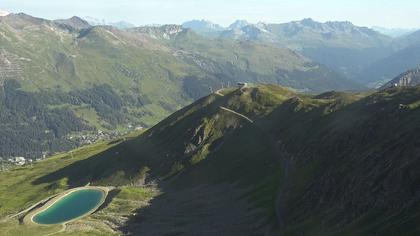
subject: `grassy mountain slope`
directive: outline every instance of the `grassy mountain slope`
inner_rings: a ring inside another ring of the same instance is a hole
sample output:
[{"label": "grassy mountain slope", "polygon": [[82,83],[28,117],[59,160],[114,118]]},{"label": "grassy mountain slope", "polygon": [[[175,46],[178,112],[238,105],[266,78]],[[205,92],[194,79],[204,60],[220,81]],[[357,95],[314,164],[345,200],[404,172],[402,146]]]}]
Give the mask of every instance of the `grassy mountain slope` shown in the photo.
[{"label": "grassy mountain slope", "polygon": [[[94,185],[135,186],[155,182],[162,194],[153,197],[147,206],[138,207],[137,213],[118,223],[120,232],[151,235],[174,234],[208,235],[221,234],[248,235],[252,233],[268,234],[305,235],[416,235],[420,230],[417,226],[419,206],[418,190],[419,174],[418,170],[419,125],[416,119],[419,115],[420,88],[395,88],[369,94],[358,94],[330,92],[314,96],[298,94],[285,88],[267,85],[239,90],[225,90],[201,99],[193,104],[180,110],[139,136],[121,143],[114,143],[112,147],[92,155],[87,154],[82,158],[78,153],[74,162],[69,154],[58,157],[70,160],[64,164],[59,163],[46,172],[29,175],[31,169],[45,169],[50,160],[38,163],[34,166],[1,173],[2,186],[9,186],[10,176],[19,173],[26,192],[34,194],[44,188],[54,191],[71,186],[78,186],[90,183]],[[28,205],[29,198],[11,198],[5,192],[1,212],[14,212],[19,206]],[[18,191],[22,188],[16,184],[12,191]],[[102,222],[114,222],[109,219],[101,218]],[[82,220],[76,224],[89,224]],[[30,201],[39,201],[40,196]]]},{"label": "grassy mountain slope", "polygon": [[[302,90],[317,91],[355,89],[360,87],[318,64],[289,50],[251,43],[244,44],[219,40],[212,40],[197,35],[176,25],[170,25],[159,27],[146,27],[123,30],[107,26],[91,26],[85,21],[77,17],[64,20],[49,21],[21,13],[0,17],[0,85],[7,90],[7,83],[17,84],[13,89],[19,91],[13,99],[22,100],[29,96],[37,104],[29,106],[12,107],[7,103],[3,103],[2,117],[11,117],[15,109],[20,110],[19,119],[2,122],[5,132],[15,140],[22,139],[21,133],[30,133],[28,124],[32,123],[38,128],[33,136],[37,141],[26,147],[18,142],[16,146],[23,146],[15,150],[9,145],[2,148],[1,156],[23,155],[27,157],[38,157],[45,151],[55,152],[66,149],[70,146],[74,147],[75,143],[66,138],[74,132],[99,130],[114,131],[125,131],[128,125],[150,127],[174,111],[209,93],[211,88],[215,90],[228,84],[233,85],[238,81],[276,83]],[[58,111],[67,113],[73,119],[57,121]],[[47,144],[46,140],[67,144],[60,149],[60,145]],[[3,101],[8,100],[9,91],[5,92]],[[77,122],[77,127],[70,130],[62,127],[71,127]],[[53,124],[48,120],[57,120]],[[9,143],[6,139],[0,143]]]}]

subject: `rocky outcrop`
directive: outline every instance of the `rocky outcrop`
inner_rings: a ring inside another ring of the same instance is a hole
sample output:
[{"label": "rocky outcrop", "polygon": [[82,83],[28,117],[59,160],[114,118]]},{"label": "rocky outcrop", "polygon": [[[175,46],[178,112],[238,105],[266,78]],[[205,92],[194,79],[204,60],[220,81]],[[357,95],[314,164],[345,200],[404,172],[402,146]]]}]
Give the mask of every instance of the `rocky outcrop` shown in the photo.
[{"label": "rocky outcrop", "polygon": [[384,85],[382,88],[394,87],[398,87],[415,86],[420,85],[420,67],[417,68],[409,71],[408,71],[400,75],[394,79]]},{"label": "rocky outcrop", "polygon": [[157,27],[153,26],[149,26],[141,27],[130,29],[130,31],[145,34],[152,38],[157,39],[170,39],[177,35],[185,30],[179,25],[162,25],[164,26],[159,26]]}]

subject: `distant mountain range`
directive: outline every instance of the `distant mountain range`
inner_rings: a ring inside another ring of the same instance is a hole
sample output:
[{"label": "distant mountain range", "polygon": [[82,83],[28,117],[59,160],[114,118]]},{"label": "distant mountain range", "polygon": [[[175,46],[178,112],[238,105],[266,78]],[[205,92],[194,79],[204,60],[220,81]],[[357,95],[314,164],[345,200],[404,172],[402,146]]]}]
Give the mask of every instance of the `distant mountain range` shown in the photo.
[{"label": "distant mountain range", "polygon": [[[126,124],[134,124],[148,128],[177,109],[221,87],[232,86],[238,82],[279,84],[299,91],[320,92],[331,90],[360,90],[365,85],[379,87],[402,73],[420,64],[420,33],[416,32],[406,36],[394,39],[367,28],[355,26],[349,22],[331,22],[321,23],[308,19],[282,24],[251,24],[245,21],[237,21],[222,31],[220,26],[204,21],[195,21],[183,25],[146,26],[123,29],[108,25],[92,26],[87,20],[77,17],[50,21],[20,13],[0,17],[0,64],[2,68],[0,75],[0,84],[4,90],[0,90],[0,138],[1,156],[21,155],[35,157],[46,151],[57,151],[74,147],[75,143],[68,139],[68,134],[99,130],[111,131],[126,129]],[[205,27],[200,33],[184,27]],[[11,114],[18,114],[18,119],[10,119]],[[218,31],[218,35],[211,35],[212,30]],[[21,139],[25,133],[29,140]],[[24,142],[28,145],[17,145]]]},{"label": "distant mountain range", "polygon": [[326,65],[345,76],[351,78],[355,78],[360,71],[367,65],[387,56],[392,52],[391,47],[392,38],[368,28],[355,26],[349,22],[329,22],[321,23],[308,18],[300,21],[278,24],[263,23],[251,24],[245,21],[240,21],[233,23],[230,27],[223,30],[212,31],[212,28],[206,28],[206,32],[211,32],[225,39],[254,41],[264,43],[270,43],[295,50],[312,59]]},{"label": "distant mountain range", "polygon": [[64,150],[75,146],[74,139],[69,139],[69,134],[99,130],[112,132],[127,129],[127,124],[149,127],[181,107],[224,86],[234,86],[238,82],[279,84],[302,91],[315,92],[330,90],[344,90],[363,89],[360,85],[339,75],[326,67],[288,49],[272,45],[266,45],[255,42],[242,42],[204,37],[178,25],[152,26],[124,29],[108,26],[92,26],[85,20],[78,17],[51,21],[19,13],[0,18],[0,62],[2,69],[0,76],[0,86],[5,89],[0,90],[0,156],[14,156],[37,157],[43,152],[50,152]]},{"label": "distant mountain range", "polygon": [[[271,44],[278,47],[287,47],[311,59],[328,67],[343,76],[365,85],[375,87],[382,85],[402,72],[417,66],[420,62],[416,57],[417,46],[420,42],[420,30],[398,37],[392,37],[381,34],[387,29],[376,27],[372,29],[356,26],[349,22],[328,22],[322,23],[309,18],[299,21],[279,24],[261,23],[254,24],[243,20],[237,20],[226,28],[206,20],[194,20],[186,22],[181,26],[204,36],[215,39],[242,41],[252,41],[258,43]],[[86,16],[83,20],[79,18],[77,22],[68,22],[67,26],[76,26],[80,31],[80,26],[87,27],[101,25],[107,25],[122,29],[134,28],[134,25],[123,21],[112,23]],[[410,59],[401,61],[397,58],[404,58],[406,54]],[[399,30],[407,33],[411,30]],[[55,22],[60,23],[60,19]]]},{"label": "distant mountain range", "polygon": [[[338,73],[368,86],[377,87],[393,78],[404,71],[420,65],[420,60],[415,55],[419,55],[417,47],[420,42],[420,31],[406,30],[400,30],[400,36],[396,37],[396,32],[391,38],[384,28],[369,28],[356,26],[349,22],[330,22],[320,23],[309,18],[303,20],[280,24],[260,23],[254,24],[239,20],[223,30],[200,25],[206,29],[197,30],[198,33],[205,31],[207,35],[227,39],[243,41],[251,41],[287,47],[331,68]],[[207,26],[213,23],[207,22]]]},{"label": "distant mountain range", "polygon": [[91,24],[90,25],[94,26],[101,25],[106,25],[113,26],[120,29],[125,29],[137,27],[135,25],[129,22],[124,21],[110,22],[107,21],[103,19],[99,19],[92,17],[87,16],[87,17],[82,18]]},{"label": "distant mountain range", "polygon": [[407,35],[419,29],[417,29],[411,28],[413,29],[403,28],[389,28],[383,27],[375,26],[371,28],[385,35],[396,38],[396,37],[400,37],[406,35]]},{"label": "distant mountain range", "polygon": [[402,73],[410,69],[420,66],[420,31],[416,31],[406,36],[398,38],[394,40],[392,45],[394,49],[392,53],[386,57],[379,60],[375,62],[363,69],[357,77],[357,81],[371,87],[379,87],[397,76]]},{"label": "distant mountain range", "polygon": [[398,50],[399,50],[410,47],[411,46],[419,45],[420,43],[420,30],[418,30],[411,33],[401,37],[395,39],[393,43],[394,44],[393,46]]},{"label": "distant mountain range", "polygon": [[188,21],[182,24],[183,27],[186,28],[193,30],[198,33],[207,36],[218,36],[218,34],[226,29],[217,24],[215,24],[209,21],[203,20],[191,20],[193,21]]},{"label": "distant mountain range", "polygon": [[[410,29],[389,29],[377,27],[369,28],[356,26],[349,22],[329,22],[321,23],[308,18],[303,20],[280,24],[262,23],[253,24],[243,20],[237,20],[227,27],[224,27],[206,20],[194,20],[183,23],[182,27],[193,31],[208,38],[241,41],[251,41],[257,43],[271,44],[277,47],[287,47],[314,61],[324,65],[342,76],[369,87],[379,87],[402,72],[419,65],[420,61],[417,57],[418,44],[420,44],[420,31],[414,31]],[[112,23],[86,16],[83,20],[79,18],[78,22],[68,22],[67,26],[78,26],[79,31],[81,24],[85,27],[104,25],[112,26],[121,29],[135,28],[133,24],[122,21]],[[60,23],[60,19],[55,22]],[[401,58],[409,58],[404,60]]]}]

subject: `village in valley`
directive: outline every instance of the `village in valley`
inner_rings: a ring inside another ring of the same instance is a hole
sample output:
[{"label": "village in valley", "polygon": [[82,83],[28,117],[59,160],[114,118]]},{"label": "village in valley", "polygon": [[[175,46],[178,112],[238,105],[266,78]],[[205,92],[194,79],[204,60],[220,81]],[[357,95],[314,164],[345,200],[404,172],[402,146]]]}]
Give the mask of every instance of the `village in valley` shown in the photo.
[{"label": "village in valley", "polygon": [[[67,139],[75,142],[77,146],[81,147],[82,146],[93,144],[99,141],[110,141],[118,139],[132,132],[137,132],[145,129],[143,126],[139,125],[128,124],[126,129],[122,131],[106,131],[98,130],[95,132],[87,132],[75,134],[71,134],[67,136]],[[49,153],[48,151],[44,151],[41,155],[35,158],[31,158],[23,156],[7,157],[0,157],[0,171],[6,170],[14,166],[19,166],[30,165],[35,162],[42,160],[58,153]]]}]

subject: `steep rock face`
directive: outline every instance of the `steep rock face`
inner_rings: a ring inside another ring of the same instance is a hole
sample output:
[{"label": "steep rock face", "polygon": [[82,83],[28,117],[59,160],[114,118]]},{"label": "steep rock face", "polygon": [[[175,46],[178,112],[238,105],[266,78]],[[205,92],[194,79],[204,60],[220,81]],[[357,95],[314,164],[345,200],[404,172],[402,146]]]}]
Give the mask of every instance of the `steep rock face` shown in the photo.
[{"label": "steep rock face", "polygon": [[408,86],[415,86],[420,85],[420,68],[416,68],[416,69],[411,70],[404,73],[400,75],[386,84],[381,88],[385,88],[390,87],[397,85],[395,86],[403,86],[401,87]]},{"label": "steep rock face", "polygon": [[177,25],[163,25],[165,26],[153,27],[154,26],[148,27],[142,27],[134,28],[130,29],[130,31],[135,32],[137,32],[145,34],[155,39],[171,39],[177,35],[185,30],[181,26]]}]

